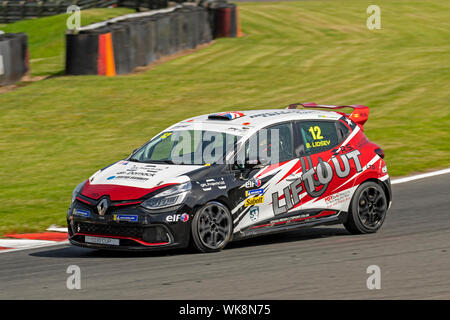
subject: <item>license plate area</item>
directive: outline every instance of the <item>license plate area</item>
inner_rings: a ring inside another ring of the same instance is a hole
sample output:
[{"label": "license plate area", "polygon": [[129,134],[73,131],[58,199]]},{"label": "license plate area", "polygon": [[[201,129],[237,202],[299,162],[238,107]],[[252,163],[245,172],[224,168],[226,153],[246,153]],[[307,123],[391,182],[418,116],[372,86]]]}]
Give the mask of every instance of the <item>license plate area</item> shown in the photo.
[{"label": "license plate area", "polygon": [[100,244],[107,245],[112,245],[119,246],[120,244],[120,239],[108,238],[99,237],[85,236],[85,242],[88,243]]}]

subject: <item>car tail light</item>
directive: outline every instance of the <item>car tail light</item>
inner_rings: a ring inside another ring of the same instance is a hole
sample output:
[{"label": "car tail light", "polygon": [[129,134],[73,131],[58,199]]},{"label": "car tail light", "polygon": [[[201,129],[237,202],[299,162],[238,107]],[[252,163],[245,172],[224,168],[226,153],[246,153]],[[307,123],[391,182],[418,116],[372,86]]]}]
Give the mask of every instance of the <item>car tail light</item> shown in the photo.
[{"label": "car tail light", "polygon": [[385,157],[384,151],[380,148],[378,148],[373,151],[378,155],[383,159],[384,159],[384,155]]}]

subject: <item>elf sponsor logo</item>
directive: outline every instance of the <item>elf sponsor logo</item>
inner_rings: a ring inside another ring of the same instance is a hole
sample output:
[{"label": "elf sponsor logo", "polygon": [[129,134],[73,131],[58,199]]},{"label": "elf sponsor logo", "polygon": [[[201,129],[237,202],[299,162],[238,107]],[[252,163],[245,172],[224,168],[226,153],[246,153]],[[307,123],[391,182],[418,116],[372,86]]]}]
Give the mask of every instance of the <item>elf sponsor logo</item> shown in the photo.
[{"label": "elf sponsor logo", "polygon": [[254,195],[262,195],[264,193],[264,189],[260,188],[260,189],[247,190],[246,193],[246,197]]},{"label": "elf sponsor logo", "polygon": [[187,222],[189,219],[189,215],[186,213],[182,213],[184,214],[176,214],[167,216],[165,220],[167,221],[165,222],[179,222],[179,221],[183,222]]},{"label": "elf sponsor logo", "polygon": [[132,215],[118,214],[114,214],[113,216],[113,220],[116,221],[134,222],[138,222],[138,216],[136,215]]},{"label": "elf sponsor logo", "polygon": [[350,173],[350,161],[352,161],[357,172],[362,172],[362,167],[359,159],[360,153],[359,149],[345,154],[334,156],[330,159],[333,166],[328,162],[324,162],[321,158],[318,159],[318,163],[315,170],[310,157],[306,157],[309,166],[306,165],[305,158],[301,158],[301,166],[305,170],[302,176],[294,181],[288,186],[283,189],[283,193],[285,198],[285,205],[280,205],[279,200],[280,194],[276,192],[272,194],[272,203],[274,214],[276,215],[285,213],[301,202],[299,196],[304,190],[312,197],[318,197],[325,193],[330,182],[333,178],[335,174],[340,178],[346,178]]},{"label": "elf sponsor logo", "polygon": [[258,197],[249,198],[245,200],[245,207],[250,206],[252,206],[258,204],[262,204],[264,201],[264,196],[256,196]]},{"label": "elf sponsor logo", "polygon": [[251,179],[249,179],[243,186],[243,187],[248,189],[256,187],[260,187],[262,183],[261,184],[261,180],[253,178]]}]

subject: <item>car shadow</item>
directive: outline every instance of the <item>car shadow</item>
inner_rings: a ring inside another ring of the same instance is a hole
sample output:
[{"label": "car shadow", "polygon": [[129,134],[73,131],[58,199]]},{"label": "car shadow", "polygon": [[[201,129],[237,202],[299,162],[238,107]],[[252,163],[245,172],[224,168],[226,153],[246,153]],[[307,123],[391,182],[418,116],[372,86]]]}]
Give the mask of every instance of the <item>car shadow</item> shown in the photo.
[{"label": "car shadow", "polygon": [[36,252],[30,253],[29,255],[34,257],[53,258],[123,258],[137,258],[160,257],[164,257],[183,254],[187,254],[189,249],[172,249],[157,251],[130,251],[108,250],[102,250],[85,248],[77,247],[71,245],[65,247],[56,249]]},{"label": "car shadow", "polygon": [[[160,257],[165,257],[177,255],[192,254],[198,253],[189,248],[177,249],[172,249],[157,251],[128,251],[102,250],[76,247],[74,246],[68,246],[66,247],[30,253],[29,255],[34,257],[55,258],[137,258]],[[225,250],[230,250],[248,247],[262,246],[280,243],[296,242],[301,241],[350,235],[350,233],[343,228],[321,227],[307,229],[303,229],[280,233],[270,234],[236,241],[228,244]]]},{"label": "car shadow", "polygon": [[263,235],[241,240],[229,243],[225,249],[225,250],[232,249],[248,247],[269,245],[279,243],[297,242],[299,241],[312,240],[316,239],[351,235],[347,230],[343,228],[331,227],[314,227],[316,228],[300,229],[286,232]]}]

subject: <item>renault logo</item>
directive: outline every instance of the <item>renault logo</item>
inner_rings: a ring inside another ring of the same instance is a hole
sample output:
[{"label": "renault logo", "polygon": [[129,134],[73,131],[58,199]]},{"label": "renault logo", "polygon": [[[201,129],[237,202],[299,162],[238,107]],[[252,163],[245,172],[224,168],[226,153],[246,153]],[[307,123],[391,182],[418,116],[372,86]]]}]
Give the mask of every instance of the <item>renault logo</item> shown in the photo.
[{"label": "renault logo", "polygon": [[108,208],[108,201],[107,199],[103,199],[98,203],[97,207],[99,215],[101,215],[103,216],[106,212]]}]

